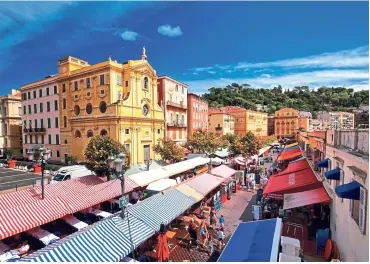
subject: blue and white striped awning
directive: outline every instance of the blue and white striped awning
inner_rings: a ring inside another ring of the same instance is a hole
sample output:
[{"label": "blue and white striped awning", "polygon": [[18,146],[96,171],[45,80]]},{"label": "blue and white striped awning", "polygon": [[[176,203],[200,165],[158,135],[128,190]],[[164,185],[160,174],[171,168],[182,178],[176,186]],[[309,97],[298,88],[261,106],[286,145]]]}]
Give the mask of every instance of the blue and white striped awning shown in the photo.
[{"label": "blue and white striped awning", "polygon": [[124,221],[120,216],[119,216],[111,218],[107,221],[112,221],[118,229],[120,229],[123,234],[132,242],[135,248],[142,244],[142,243],[155,234],[155,230],[149,226],[141,220],[135,217],[129,213],[125,213]]},{"label": "blue and white striped awning", "polygon": [[171,189],[171,190],[159,193],[160,194],[155,195],[136,205],[130,206],[128,209],[131,214],[140,219],[153,228],[157,231],[159,230],[161,224],[168,224],[185,211],[193,205],[195,201],[181,192],[175,189]]},{"label": "blue and white striped awning", "polygon": [[35,258],[30,260],[33,262],[117,262],[124,257],[129,254],[132,250],[131,244],[127,237],[116,227],[113,221],[102,221],[102,222],[85,232],[68,240],[62,244],[49,250]]}]

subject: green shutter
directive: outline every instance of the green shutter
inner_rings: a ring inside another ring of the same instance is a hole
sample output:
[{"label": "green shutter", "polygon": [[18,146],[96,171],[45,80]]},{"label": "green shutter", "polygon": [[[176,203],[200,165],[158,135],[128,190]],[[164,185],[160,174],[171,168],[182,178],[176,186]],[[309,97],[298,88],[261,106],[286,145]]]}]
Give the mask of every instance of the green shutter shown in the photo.
[{"label": "green shutter", "polygon": [[40,120],[41,124],[40,122],[40,128],[44,128],[44,124],[43,119]]},{"label": "green shutter", "polygon": [[48,128],[51,128],[51,120],[52,119],[48,118]]},{"label": "green shutter", "polygon": [[44,135],[41,135],[41,144],[44,144]]},{"label": "green shutter", "polygon": [[51,135],[48,135],[48,144],[52,145],[50,144],[52,144],[51,141]]},{"label": "green shutter", "polygon": [[59,145],[59,135],[56,135],[56,145]]},{"label": "green shutter", "polygon": [[59,124],[58,117],[55,117],[55,128],[59,128]]}]

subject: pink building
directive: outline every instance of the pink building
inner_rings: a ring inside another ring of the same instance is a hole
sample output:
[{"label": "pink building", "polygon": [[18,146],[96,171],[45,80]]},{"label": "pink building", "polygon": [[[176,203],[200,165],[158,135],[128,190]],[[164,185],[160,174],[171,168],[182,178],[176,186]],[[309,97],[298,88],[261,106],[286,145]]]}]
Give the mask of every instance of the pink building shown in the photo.
[{"label": "pink building", "polygon": [[51,161],[61,161],[60,140],[59,106],[58,85],[56,81],[57,76],[48,76],[45,79],[21,86],[22,100],[22,122],[23,156],[27,158],[29,153],[32,153],[42,145],[51,150]]},{"label": "pink building", "polygon": [[200,96],[193,93],[188,93],[187,97],[188,99],[187,103],[188,109],[188,117],[187,115],[188,121],[188,135],[192,135],[197,129],[208,130],[208,102],[205,100]]}]

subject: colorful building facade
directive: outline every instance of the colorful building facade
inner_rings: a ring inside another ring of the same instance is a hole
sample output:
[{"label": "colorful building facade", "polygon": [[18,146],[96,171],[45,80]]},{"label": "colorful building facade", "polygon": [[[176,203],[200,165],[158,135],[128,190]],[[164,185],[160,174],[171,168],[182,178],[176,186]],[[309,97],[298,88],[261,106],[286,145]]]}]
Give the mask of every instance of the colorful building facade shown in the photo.
[{"label": "colorful building facade", "polygon": [[158,104],[158,92],[156,72],[148,62],[144,47],[141,60],[132,60],[122,63],[109,59],[100,63],[90,65],[85,61],[69,56],[59,60],[59,68],[58,85],[60,90],[59,101],[61,106],[60,111],[61,129],[61,148],[63,160],[70,155],[76,156],[80,161],[84,159],[84,151],[91,137],[98,135],[108,136],[124,145],[126,149],[130,154],[132,164],[144,163],[150,160],[160,158],[153,152],[153,146],[159,142],[164,137],[164,114],[162,109]]},{"label": "colorful building facade", "polygon": [[17,157],[22,157],[22,130],[21,113],[22,109],[21,102],[21,94],[19,90],[12,89],[10,94],[0,97],[0,118],[1,122],[0,131],[0,156],[9,155]]},{"label": "colorful building facade", "polygon": [[235,127],[235,133],[242,136],[246,135],[247,132],[250,131],[257,136],[264,137],[268,135],[268,117],[267,113],[254,111],[234,106],[227,106],[222,108],[224,112],[234,117]]},{"label": "colorful building facade", "polygon": [[327,112],[323,111],[318,113],[317,118],[317,119],[321,120],[323,128],[323,129],[328,130],[333,130],[350,129],[354,129],[355,122],[354,119],[354,113],[344,112]]},{"label": "colorful building facade", "polygon": [[222,136],[228,134],[234,134],[234,117],[231,115],[222,112],[222,111],[218,112],[214,112],[214,111],[209,113],[208,120],[209,120],[208,131],[213,133],[217,135],[218,136]]},{"label": "colorful building facade", "polygon": [[187,125],[188,131],[188,135],[192,135],[196,130],[200,129],[204,130],[208,130],[208,102],[205,100],[200,96],[193,93],[188,93],[187,97],[188,99],[187,104],[188,102],[188,121]]},{"label": "colorful building facade", "polygon": [[298,111],[292,108],[283,108],[275,112],[274,120],[275,124],[275,135],[277,139],[281,139],[285,137],[290,137],[294,136],[297,132],[298,127],[299,128],[298,116]]},{"label": "colorful building facade", "polygon": [[50,160],[55,161],[61,161],[62,157],[61,148],[59,106],[59,101],[58,76],[48,76],[45,79],[21,86],[22,100],[22,106],[23,150],[23,156],[27,159],[29,154],[33,153],[42,146],[42,145],[51,150],[51,155]]},{"label": "colorful building facade", "polygon": [[274,116],[268,116],[268,136],[274,135],[274,128],[275,124],[274,120]]},{"label": "colorful building facade", "polygon": [[158,78],[158,104],[164,109],[165,127],[165,137],[167,140],[171,140],[175,141],[179,143],[184,143],[187,138],[187,124],[188,120],[187,113],[187,98],[188,86],[185,84],[175,80],[173,78],[166,76],[162,76]]}]

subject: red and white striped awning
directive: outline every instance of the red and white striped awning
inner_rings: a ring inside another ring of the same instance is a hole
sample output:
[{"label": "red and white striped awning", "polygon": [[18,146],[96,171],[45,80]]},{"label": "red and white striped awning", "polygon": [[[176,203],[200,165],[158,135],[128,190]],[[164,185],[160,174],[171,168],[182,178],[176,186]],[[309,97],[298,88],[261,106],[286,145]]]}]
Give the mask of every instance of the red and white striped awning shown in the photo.
[{"label": "red and white striped awning", "polygon": [[[1,200],[0,213],[0,240],[5,238],[47,223],[82,210],[112,199],[121,195],[121,184],[120,180],[105,181],[95,184],[98,180],[92,178],[82,181],[70,180],[64,184],[62,183],[47,185],[45,187],[45,199],[43,200],[39,197],[38,188],[29,189],[28,192],[16,192],[0,196]],[[137,186],[132,180],[125,178],[125,194],[131,191]],[[68,191],[65,189],[68,185],[72,188]],[[23,201],[22,205],[19,201]],[[52,194],[51,190],[55,191]]]}]

